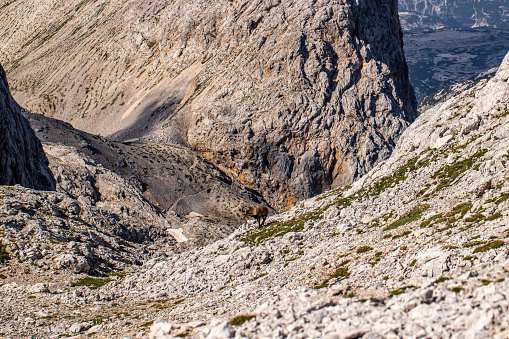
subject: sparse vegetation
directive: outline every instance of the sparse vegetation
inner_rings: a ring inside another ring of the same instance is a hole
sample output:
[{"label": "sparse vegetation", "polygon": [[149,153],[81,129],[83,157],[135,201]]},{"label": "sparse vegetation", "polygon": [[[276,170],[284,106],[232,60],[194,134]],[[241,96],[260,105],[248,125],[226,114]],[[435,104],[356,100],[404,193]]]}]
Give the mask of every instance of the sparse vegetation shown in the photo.
[{"label": "sparse vegetation", "polygon": [[5,264],[5,260],[6,261],[10,259],[10,257],[7,251],[6,250],[7,245],[2,244],[1,240],[0,243],[0,262],[3,264]]},{"label": "sparse vegetation", "polygon": [[502,217],[501,213],[499,212],[496,213],[486,218],[486,220],[490,221],[498,219]]},{"label": "sparse vegetation", "polygon": [[112,281],[112,279],[108,278],[101,279],[101,278],[86,277],[72,283],[75,286],[86,286],[90,288],[92,290],[96,289]]},{"label": "sparse vegetation", "polygon": [[356,252],[358,253],[362,253],[367,252],[373,250],[373,248],[369,246],[362,246],[358,248],[357,248]]},{"label": "sparse vegetation", "polygon": [[331,276],[322,282],[323,283],[314,287],[316,289],[320,289],[329,286],[329,281],[333,279],[337,279],[342,280],[347,278],[351,275],[348,271],[348,267],[340,266],[335,271]]},{"label": "sparse vegetation", "polygon": [[[241,240],[252,246],[256,246],[271,238],[282,236],[287,233],[292,232],[299,232],[304,229],[304,225],[307,221],[312,220],[319,220],[322,216],[325,208],[323,208],[316,211],[309,212],[295,217],[285,222],[278,222],[269,224],[262,229],[254,233],[250,233],[244,238]],[[325,207],[327,208],[330,206]]]},{"label": "sparse vegetation", "polygon": [[476,223],[477,223],[485,219],[485,216],[480,213],[476,213],[464,219],[465,222]]},{"label": "sparse vegetation", "polygon": [[389,294],[389,298],[392,298],[394,296],[405,293],[407,289],[412,288],[412,289],[416,287],[415,286],[409,285],[410,286],[405,286],[392,291]]},{"label": "sparse vegetation", "polygon": [[435,193],[436,192],[444,188],[449,186],[462,174],[473,166],[475,160],[483,156],[487,151],[486,149],[483,149],[474,154],[472,157],[444,167],[436,172],[432,177],[434,179],[438,179],[439,181],[435,189]]},{"label": "sparse vegetation", "polygon": [[251,319],[255,318],[255,315],[239,315],[230,320],[230,324],[236,326],[240,326],[247,321],[251,320]]},{"label": "sparse vegetation", "polygon": [[388,188],[396,185],[400,182],[406,180],[406,174],[417,169],[418,168],[423,166],[424,164],[419,165],[421,166],[416,166],[416,163],[420,156],[417,156],[407,161],[407,163],[399,168],[391,175],[382,178],[376,183],[374,185],[370,193],[373,195],[378,195]]},{"label": "sparse vegetation", "polygon": [[461,203],[457,205],[445,216],[450,217],[457,215],[457,214],[461,214],[461,219],[472,207],[472,203],[470,202],[464,202],[466,203]]},{"label": "sparse vegetation", "polygon": [[441,277],[434,281],[434,284],[436,284],[444,282],[448,280],[450,280],[450,278],[446,277]]},{"label": "sparse vegetation", "polygon": [[397,220],[392,223],[383,230],[385,231],[395,229],[406,224],[419,219],[420,218],[421,218],[423,212],[427,210],[430,206],[427,204],[421,204],[423,205],[416,206],[410,211],[406,213]]},{"label": "sparse vegetation", "polygon": [[464,244],[463,243],[463,247],[469,248],[467,247],[472,247],[484,244],[485,242],[486,244],[486,242],[475,240],[471,241],[470,241]]},{"label": "sparse vegetation", "polygon": [[478,247],[474,249],[473,253],[484,252],[485,252],[491,249],[496,249],[501,247],[505,245],[505,242],[501,240],[495,240]]}]

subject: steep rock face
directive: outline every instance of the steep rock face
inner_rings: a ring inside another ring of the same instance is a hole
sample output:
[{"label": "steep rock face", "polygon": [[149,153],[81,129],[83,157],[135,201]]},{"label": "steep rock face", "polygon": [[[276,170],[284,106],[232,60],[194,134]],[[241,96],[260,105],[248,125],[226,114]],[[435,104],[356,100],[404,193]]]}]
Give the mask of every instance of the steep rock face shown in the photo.
[{"label": "steep rock face", "polygon": [[[24,40],[24,47],[0,56],[16,78],[17,96],[34,112],[44,112],[72,123],[78,128],[124,140],[135,138],[184,144],[198,151],[217,166],[239,178],[243,184],[260,192],[275,208],[286,208],[296,201],[319,193],[328,188],[346,184],[363,174],[377,161],[389,155],[397,137],[416,116],[416,103],[409,81],[403,51],[396,1],[318,1],[302,0],[289,3],[278,1],[176,1],[172,3],[139,0],[98,2],[74,1],[63,3],[45,0],[45,6],[25,2],[8,4],[0,17],[0,25],[12,24],[12,17],[20,18],[15,27],[0,38],[1,43],[11,47]],[[46,21],[32,18],[50,17],[55,19]]]},{"label": "steep rock face", "polygon": [[26,187],[43,190],[55,190],[55,181],[51,172],[48,167],[48,161],[45,155],[40,142],[35,135],[28,122],[20,113],[20,108],[10,94],[7,80],[5,72],[0,64],[0,179],[0,184],[5,185],[10,185],[19,184]]},{"label": "steep rock face", "polygon": [[253,3],[241,22],[243,26],[252,27],[245,32],[247,45],[236,60],[240,67],[227,69],[225,75],[207,87],[208,95],[199,95],[189,108],[192,118],[187,131],[187,143],[242,179],[245,184],[263,192],[266,199],[279,208],[288,207],[293,202],[319,193],[328,188],[347,184],[367,171],[377,160],[387,157],[398,135],[415,116],[415,101],[408,80],[395,4],[388,2],[373,3],[364,0],[357,5],[351,2],[319,3],[302,1],[291,4],[278,4],[264,10],[263,6]]}]

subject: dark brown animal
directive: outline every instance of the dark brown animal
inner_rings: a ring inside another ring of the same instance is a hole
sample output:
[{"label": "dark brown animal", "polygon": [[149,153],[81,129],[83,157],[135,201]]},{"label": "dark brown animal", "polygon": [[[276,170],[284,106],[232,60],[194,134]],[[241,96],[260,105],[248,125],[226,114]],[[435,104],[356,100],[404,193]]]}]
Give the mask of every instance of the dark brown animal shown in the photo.
[{"label": "dark brown animal", "polygon": [[265,206],[261,206],[248,211],[242,211],[242,219],[244,219],[249,216],[252,217],[257,220],[258,224],[260,228],[264,225],[266,219],[269,213],[269,209]]}]

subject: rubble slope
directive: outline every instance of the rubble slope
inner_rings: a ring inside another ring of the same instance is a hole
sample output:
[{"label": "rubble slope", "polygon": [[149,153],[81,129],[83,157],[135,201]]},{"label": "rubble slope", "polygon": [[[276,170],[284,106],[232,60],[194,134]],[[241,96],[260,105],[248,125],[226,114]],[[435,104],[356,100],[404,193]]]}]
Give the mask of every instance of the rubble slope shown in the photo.
[{"label": "rubble slope", "polygon": [[[138,272],[111,282],[95,290],[70,288],[65,292],[55,294],[30,292],[34,286],[12,284],[13,277],[5,277],[0,292],[7,298],[16,298],[26,311],[20,316],[11,311],[2,310],[2,334],[9,335],[29,330],[42,336],[49,333],[89,335],[100,338],[123,337],[160,338],[182,337],[211,338],[245,337],[262,338],[288,337],[389,338],[420,336],[462,338],[503,338],[508,336],[509,284],[508,274],[509,194],[509,53],[494,78],[480,81],[472,87],[423,113],[402,136],[391,158],[377,166],[350,187],[333,190],[297,205],[289,211],[270,218],[270,224],[262,229],[248,223],[227,238],[205,247],[158,260],[148,260]],[[57,302],[71,307],[43,306]],[[79,308],[79,313],[70,311],[73,306]]]}]

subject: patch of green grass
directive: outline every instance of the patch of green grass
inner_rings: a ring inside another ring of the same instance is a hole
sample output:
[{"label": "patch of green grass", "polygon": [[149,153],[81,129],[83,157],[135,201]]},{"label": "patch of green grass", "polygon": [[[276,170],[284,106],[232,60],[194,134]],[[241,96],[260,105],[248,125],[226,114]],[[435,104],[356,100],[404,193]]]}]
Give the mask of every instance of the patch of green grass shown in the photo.
[{"label": "patch of green grass", "polygon": [[384,228],[384,231],[395,229],[406,224],[419,219],[420,218],[421,218],[422,213],[426,211],[430,206],[427,204],[421,204],[423,205],[416,206],[410,211],[406,213],[388,226]]},{"label": "patch of green grass", "polygon": [[240,326],[247,321],[248,321],[256,317],[255,315],[239,315],[230,320],[230,324],[234,326]]},{"label": "patch of green grass", "polygon": [[447,277],[442,277],[440,278],[439,278],[432,283],[436,284],[441,283],[446,281],[451,279]]},{"label": "patch of green grass", "polygon": [[389,298],[392,298],[393,296],[405,293],[406,290],[410,288],[415,288],[415,286],[409,285],[410,286],[405,286],[392,291],[389,294]]},{"label": "patch of green grass", "polygon": [[319,220],[323,215],[323,211],[330,206],[327,206],[323,208],[315,211],[310,212],[294,217],[288,221],[272,223],[260,230],[252,233],[248,233],[246,237],[241,240],[251,246],[256,246],[260,244],[269,239],[282,236],[290,232],[299,232],[304,229],[304,225],[307,221],[312,220]]},{"label": "patch of green grass", "polygon": [[478,247],[473,251],[473,253],[484,252],[485,252],[491,249],[496,249],[501,247],[505,245],[505,242],[501,240],[495,240]]},{"label": "patch of green grass", "polygon": [[486,203],[496,202],[494,203],[497,205],[498,205],[505,201],[509,199],[509,193],[502,193],[499,197],[493,198],[486,201]]},{"label": "patch of green grass", "polygon": [[471,158],[466,159],[453,164],[447,165],[441,169],[436,172],[432,177],[434,179],[439,179],[439,183],[435,189],[435,193],[436,192],[444,188],[449,186],[462,174],[473,166],[476,159],[481,157],[488,151],[485,149],[483,149],[474,154]]},{"label": "patch of green grass", "polygon": [[498,198],[495,202],[496,205],[500,205],[503,202],[509,199],[509,193],[503,193],[500,198]]},{"label": "patch of green grass", "polygon": [[7,245],[2,244],[1,240],[0,243],[0,262],[3,264],[5,264],[5,260],[6,261],[10,259],[10,257],[7,251],[6,250]]},{"label": "patch of green grass", "polygon": [[72,283],[75,286],[86,286],[93,290],[105,285],[106,284],[112,281],[112,279],[106,278],[103,279],[101,278],[86,277]]},{"label": "patch of green grass", "polygon": [[382,193],[386,188],[392,187],[396,185],[400,182],[406,180],[406,173],[413,171],[422,166],[417,167],[416,163],[420,156],[415,156],[417,157],[412,158],[404,165],[399,168],[392,174],[388,176],[382,178],[376,183],[374,185],[370,193],[373,195],[378,195]]},{"label": "patch of green grass", "polygon": [[356,252],[359,253],[363,253],[373,250],[373,248],[369,246],[362,246],[358,248],[357,248]]},{"label": "patch of green grass", "polygon": [[352,260],[346,260],[342,261],[339,265],[340,266],[345,266]]},{"label": "patch of green grass", "polygon": [[476,213],[464,219],[465,222],[476,223],[485,219],[485,216],[480,213]]},{"label": "patch of green grass", "polygon": [[0,279],[5,279],[8,277],[6,275],[2,274],[0,274]]},{"label": "patch of green grass", "polygon": [[400,234],[396,235],[395,235],[391,238],[396,239],[397,239],[401,237],[407,236],[407,235],[411,234],[411,231],[406,231]]},{"label": "patch of green grass", "polygon": [[480,245],[487,243],[484,241],[472,240],[474,241],[470,241],[464,244],[463,243],[463,247],[468,248],[468,247],[472,247]]},{"label": "patch of green grass", "polygon": [[492,281],[485,279],[481,279],[479,280],[483,285],[487,285],[491,283]]},{"label": "patch of green grass", "polygon": [[456,292],[454,293],[459,293],[463,290],[465,289],[462,287],[457,286],[452,288],[451,287],[451,291]]},{"label": "patch of green grass", "polygon": [[412,260],[413,261],[409,264],[411,267],[415,266],[416,262],[417,264],[417,259],[416,259]]},{"label": "patch of green grass", "polygon": [[466,203],[461,203],[457,205],[445,216],[450,217],[457,215],[457,214],[461,214],[461,219],[472,207],[473,206],[471,202],[464,202]]},{"label": "patch of green grass", "polygon": [[337,278],[341,280],[343,279],[347,279],[350,275],[348,271],[348,267],[341,266],[336,269],[334,273],[321,284],[314,287],[316,289],[320,289],[328,286],[329,281],[332,279]]},{"label": "patch of green grass", "polygon": [[485,219],[490,221],[495,220],[501,218],[502,216],[500,212],[499,212],[495,213],[495,214],[488,217]]}]

